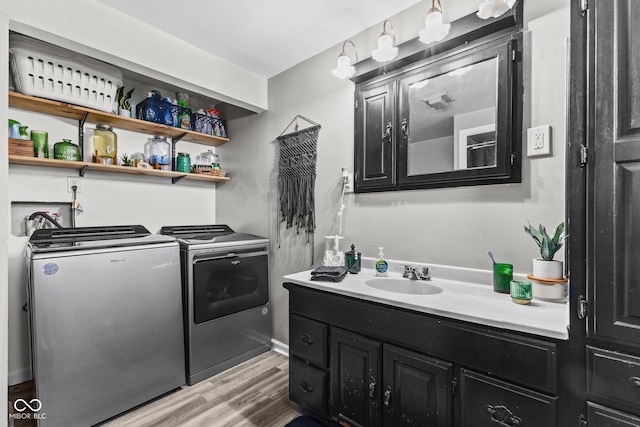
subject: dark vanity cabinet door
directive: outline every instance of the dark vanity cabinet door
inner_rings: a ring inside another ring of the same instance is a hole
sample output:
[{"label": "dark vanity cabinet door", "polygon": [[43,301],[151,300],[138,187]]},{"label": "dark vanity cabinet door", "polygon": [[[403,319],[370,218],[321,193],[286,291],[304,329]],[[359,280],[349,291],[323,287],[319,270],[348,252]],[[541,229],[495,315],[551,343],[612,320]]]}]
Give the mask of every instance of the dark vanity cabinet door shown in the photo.
[{"label": "dark vanity cabinet door", "polygon": [[381,426],[381,415],[382,377],[381,373],[382,353],[382,343],[338,328],[332,328],[330,349],[331,357],[330,365],[331,401],[331,415],[341,421],[362,426]]},{"label": "dark vanity cabinet door", "polygon": [[377,189],[392,189],[396,180],[395,174],[396,138],[395,133],[396,91],[396,81],[388,81],[376,85],[359,88],[356,92],[355,143],[355,191],[362,191]]},{"label": "dark vanity cabinet door", "polygon": [[383,375],[384,379],[383,392],[383,426],[449,427],[452,425],[451,390],[453,364],[428,357],[408,350],[385,344],[383,355]]}]

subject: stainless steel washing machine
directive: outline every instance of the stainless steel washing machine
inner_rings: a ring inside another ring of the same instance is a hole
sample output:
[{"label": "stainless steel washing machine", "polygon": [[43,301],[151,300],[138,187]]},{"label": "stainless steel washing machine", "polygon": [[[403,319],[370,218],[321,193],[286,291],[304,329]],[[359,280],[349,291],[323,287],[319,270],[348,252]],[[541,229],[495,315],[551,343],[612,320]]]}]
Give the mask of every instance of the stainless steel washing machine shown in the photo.
[{"label": "stainless steel washing machine", "polygon": [[269,240],[263,237],[235,232],[227,225],[198,225],[194,226],[164,226],[159,233],[177,238],[181,248],[181,262],[184,309],[185,343],[187,367],[186,382],[191,385],[271,349],[272,326],[269,299]]},{"label": "stainless steel washing machine", "polygon": [[40,426],[88,426],[98,423],[177,388],[185,383],[185,368],[179,246],[175,239],[152,234],[141,225],[36,230],[30,239],[27,251],[29,265],[28,304],[32,368],[35,384]]}]

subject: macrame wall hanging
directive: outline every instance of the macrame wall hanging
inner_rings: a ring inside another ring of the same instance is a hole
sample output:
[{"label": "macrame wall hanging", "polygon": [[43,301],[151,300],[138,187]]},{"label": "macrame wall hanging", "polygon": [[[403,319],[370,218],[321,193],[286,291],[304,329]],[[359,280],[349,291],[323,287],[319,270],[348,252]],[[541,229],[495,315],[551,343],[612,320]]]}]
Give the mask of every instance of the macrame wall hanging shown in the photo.
[{"label": "macrame wall hanging", "polygon": [[[295,228],[297,233],[305,232],[307,239],[307,243],[311,243],[311,259],[313,264],[314,249],[313,251],[314,242],[313,238],[316,225],[315,220],[315,191],[317,144],[318,136],[321,125],[302,116],[298,115],[294,119],[277,139],[280,143],[278,186],[279,211],[277,228],[279,244],[280,232],[280,226],[282,222],[286,223],[286,228]],[[313,125],[307,128],[301,129],[297,119],[302,119]],[[295,121],[295,131],[284,134]]]}]

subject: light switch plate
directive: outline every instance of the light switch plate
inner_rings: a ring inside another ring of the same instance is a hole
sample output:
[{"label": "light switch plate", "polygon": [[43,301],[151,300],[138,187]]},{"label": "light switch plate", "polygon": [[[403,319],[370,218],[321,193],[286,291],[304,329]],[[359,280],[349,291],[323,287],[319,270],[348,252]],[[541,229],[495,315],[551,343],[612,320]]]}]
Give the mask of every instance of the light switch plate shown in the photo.
[{"label": "light switch plate", "polygon": [[548,125],[527,129],[527,157],[545,156],[551,154],[551,126]]}]

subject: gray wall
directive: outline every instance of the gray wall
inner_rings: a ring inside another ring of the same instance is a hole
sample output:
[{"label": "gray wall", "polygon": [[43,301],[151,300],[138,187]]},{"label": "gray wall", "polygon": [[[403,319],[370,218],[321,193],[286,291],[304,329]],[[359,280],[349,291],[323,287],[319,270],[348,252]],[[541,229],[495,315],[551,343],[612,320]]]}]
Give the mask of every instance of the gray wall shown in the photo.
[{"label": "gray wall", "polygon": [[[499,261],[512,262],[519,273],[530,273],[531,259],[537,256],[537,246],[522,230],[527,221],[554,226],[564,219],[565,71],[566,43],[569,33],[569,0],[528,0],[525,5],[525,91],[524,128],[548,124],[553,127],[553,153],[550,157],[523,160],[521,184],[347,195],[344,226],[345,248],[353,242],[364,256],[376,256],[378,246],[384,246],[387,258],[478,268],[489,268],[488,249],[493,251]],[[336,213],[339,207],[341,168],[353,169],[353,145],[354,123],[353,100],[354,86],[352,82],[334,78],[330,72],[340,51],[339,45],[269,79],[268,111],[259,115],[232,121],[230,127],[232,142],[219,148],[222,161],[236,172],[231,182],[217,188],[216,218],[240,229],[271,237],[272,243],[271,266],[271,292],[274,316],[274,338],[288,343],[288,294],[282,287],[282,275],[319,266],[324,248],[323,236],[334,233]],[[282,229],[280,243],[276,245],[276,167],[277,145],[273,142],[297,113],[322,124],[318,144],[316,208],[315,258],[311,260],[311,249],[303,237]],[[395,28],[398,43],[415,37],[423,25],[427,7],[422,3],[390,18]],[[352,37],[361,58],[370,56],[380,32],[379,25]],[[477,0],[445,2],[445,18],[452,20],[472,12],[478,4]]]}]

